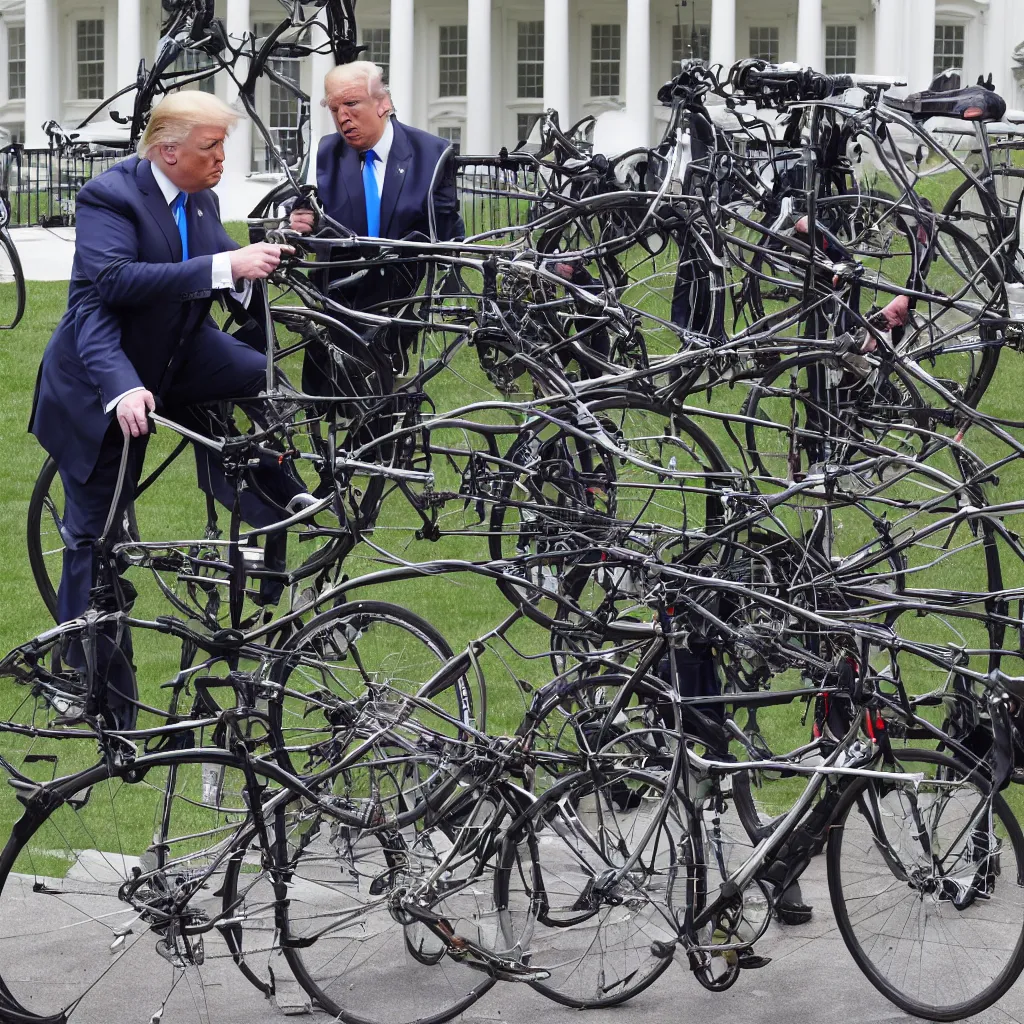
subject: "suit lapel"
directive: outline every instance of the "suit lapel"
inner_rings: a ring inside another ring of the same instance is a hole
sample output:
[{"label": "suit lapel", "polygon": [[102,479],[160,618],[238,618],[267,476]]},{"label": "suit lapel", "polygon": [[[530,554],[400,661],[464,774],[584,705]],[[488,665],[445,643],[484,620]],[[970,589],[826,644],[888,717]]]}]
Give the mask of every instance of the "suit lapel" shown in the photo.
[{"label": "suit lapel", "polygon": [[383,191],[381,199],[381,237],[391,238],[390,228],[399,197],[404,186],[412,159],[412,151],[404,127],[392,117],[393,139],[386,167]]},{"label": "suit lapel", "polygon": [[149,161],[139,160],[135,173],[137,185],[143,198],[143,205],[161,231],[168,245],[172,262],[180,262],[182,258],[181,239],[172,213],[152,173]]},{"label": "suit lapel", "polygon": [[206,194],[197,193],[190,196],[186,207],[190,256],[209,255],[213,250],[210,241],[207,225],[210,215],[210,210],[205,208],[207,205],[201,197]]},{"label": "suit lapel", "polygon": [[365,236],[367,229],[366,207],[365,198],[362,182],[362,173],[360,156],[351,146],[345,145],[343,150],[340,168],[342,183],[347,195],[352,211],[351,225],[358,235]]}]

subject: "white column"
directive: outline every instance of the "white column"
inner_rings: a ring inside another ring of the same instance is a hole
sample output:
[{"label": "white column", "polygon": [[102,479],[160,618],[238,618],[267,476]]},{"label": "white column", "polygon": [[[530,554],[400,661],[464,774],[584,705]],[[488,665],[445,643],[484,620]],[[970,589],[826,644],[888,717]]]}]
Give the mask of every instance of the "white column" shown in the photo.
[{"label": "white column", "polygon": [[874,44],[875,50],[874,69],[876,74],[895,77],[907,75],[907,69],[903,60],[902,47],[904,20],[904,4],[913,0],[877,0],[874,30]]},{"label": "white column", "polygon": [[117,23],[117,74],[116,87],[120,89],[135,82],[140,61],[142,57],[142,17],[141,0],[118,0]]},{"label": "white column", "polygon": [[[315,181],[316,152],[320,140],[325,136],[334,134],[337,130],[329,109],[320,102],[325,98],[324,81],[328,73],[336,66],[333,53],[329,49],[324,53],[317,53],[312,57],[310,65],[310,83],[309,90],[311,109],[311,139],[312,153],[310,165],[310,180]],[[326,12],[321,10],[318,20],[324,27],[318,38],[326,39]]]},{"label": "white column", "polygon": [[627,5],[625,88],[625,101],[630,130],[629,147],[649,146],[652,115],[650,13],[650,0],[628,0]]},{"label": "white column", "polygon": [[467,35],[467,68],[466,131],[464,153],[479,155],[488,155],[492,154],[491,130],[492,66],[491,53],[491,27],[492,21],[491,0],[468,0]]},{"label": "white column", "polygon": [[[908,63],[908,74],[910,88],[915,91],[927,88],[934,76],[933,70],[936,12],[935,0],[911,0],[913,7],[911,31],[908,33],[911,46]],[[963,86],[968,83],[962,75]]]},{"label": "white column", "polygon": [[712,0],[710,30],[710,64],[721,64],[726,72],[736,60],[736,0]]},{"label": "white column", "polygon": [[[250,172],[252,161],[252,123],[238,103],[239,112],[244,114],[229,138],[226,148],[225,170],[227,176],[244,176]],[[235,44],[247,33],[251,34],[252,26],[250,0],[228,0],[226,25],[227,33]],[[228,89],[227,102],[233,105],[238,101],[238,90],[231,84]],[[239,62],[236,74],[242,78],[247,72],[248,63],[243,57]]]},{"label": "white column", "polygon": [[30,0],[25,4],[26,72],[25,124],[25,145],[30,148],[45,148],[48,140],[40,126],[49,119],[60,119],[62,114],[59,102],[59,71],[58,55],[64,53],[66,45],[57,32],[56,0]]},{"label": "white column", "polygon": [[414,0],[391,0],[389,87],[397,118],[404,123],[412,124],[414,120],[414,108],[415,80],[414,76],[415,56],[415,15]]},{"label": "white column", "polygon": [[797,63],[824,72],[822,8],[821,0],[799,0],[797,27],[797,38],[796,57]]},{"label": "white column", "polygon": [[557,110],[563,128],[568,127],[572,121],[570,102],[570,68],[571,62],[569,0],[544,0],[544,67],[543,104],[545,109]]},{"label": "white column", "polygon": [[980,72],[985,75],[992,74],[996,92],[1011,101],[1013,90],[1012,61],[1012,44],[1018,41],[1013,36],[1008,23],[1008,12],[1005,0],[990,0],[989,8],[982,16],[984,31],[984,62]]}]

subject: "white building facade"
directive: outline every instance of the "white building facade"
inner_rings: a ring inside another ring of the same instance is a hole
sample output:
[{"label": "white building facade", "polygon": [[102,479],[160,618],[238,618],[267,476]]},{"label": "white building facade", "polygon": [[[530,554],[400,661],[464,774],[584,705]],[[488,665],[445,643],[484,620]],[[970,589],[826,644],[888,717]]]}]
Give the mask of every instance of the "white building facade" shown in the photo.
[{"label": "white building facade", "polygon": [[[913,89],[925,88],[938,68],[962,67],[966,84],[989,72],[1010,107],[1024,107],[1024,93],[1012,74],[1015,47],[1024,42],[1024,0],[689,0],[685,5],[666,0],[359,0],[356,10],[360,36],[371,58],[384,65],[399,118],[449,138],[467,153],[491,153],[516,144],[544,108],[558,109],[564,126],[588,114],[624,109],[638,145],[658,140],[663,112],[654,97],[680,58],[693,55],[726,65],[745,57],[796,61],[833,73],[879,73],[905,76]],[[161,0],[0,0],[0,124],[32,148],[47,144],[40,125],[52,117],[72,127],[102,99],[133,80],[140,59],[152,60],[159,32]],[[276,0],[217,0],[216,9],[232,36],[279,21],[283,10]],[[228,170],[234,177],[268,170],[262,145],[245,128],[234,137]],[[295,106],[268,83],[258,98],[263,115],[282,141],[295,122]],[[325,59],[282,61],[280,66],[317,99]],[[323,111],[314,104],[314,132],[330,130]],[[215,87],[230,100],[223,82]]]}]

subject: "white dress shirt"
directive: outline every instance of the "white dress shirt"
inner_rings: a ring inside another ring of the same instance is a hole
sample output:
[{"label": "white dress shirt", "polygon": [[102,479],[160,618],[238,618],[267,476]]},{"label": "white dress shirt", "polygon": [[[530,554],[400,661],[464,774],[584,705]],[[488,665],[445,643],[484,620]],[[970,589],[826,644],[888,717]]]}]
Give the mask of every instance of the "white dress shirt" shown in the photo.
[{"label": "white dress shirt", "polygon": [[[212,268],[212,282],[211,286],[213,290],[234,290],[235,284],[231,268],[230,253],[224,252],[214,254]],[[173,183],[156,163],[152,161],[151,168],[155,180],[169,207],[175,202],[181,190]],[[105,412],[109,413],[113,411],[121,400],[128,395],[145,389],[142,385],[124,391],[106,405]],[[247,290],[243,294],[247,295]]]},{"label": "white dress shirt", "polygon": [[383,134],[376,144],[371,147],[378,158],[374,163],[374,174],[377,184],[378,196],[382,198],[387,162],[394,137],[394,130],[389,116],[386,120]]}]

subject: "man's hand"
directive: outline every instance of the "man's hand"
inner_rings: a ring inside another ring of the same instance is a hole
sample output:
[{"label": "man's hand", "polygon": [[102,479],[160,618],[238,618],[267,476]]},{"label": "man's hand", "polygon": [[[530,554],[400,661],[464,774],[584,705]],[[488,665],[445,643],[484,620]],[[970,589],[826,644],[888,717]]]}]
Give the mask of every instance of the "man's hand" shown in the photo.
[{"label": "man's hand", "polygon": [[155,402],[154,397],[150,391],[143,389],[131,393],[122,398],[116,407],[116,416],[125,437],[139,437],[148,433],[148,426],[147,413],[155,410]]},{"label": "man's hand", "polygon": [[232,274],[235,280],[255,280],[267,278],[280,264],[282,252],[293,252],[293,247],[267,243],[256,243],[230,252]]},{"label": "man's hand", "polygon": [[312,233],[314,226],[314,214],[312,210],[304,209],[299,209],[291,211],[289,219],[289,225],[290,229],[298,233],[303,234]]}]

